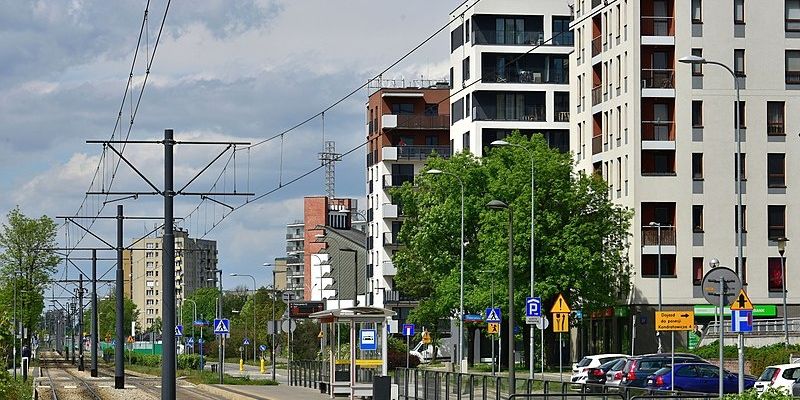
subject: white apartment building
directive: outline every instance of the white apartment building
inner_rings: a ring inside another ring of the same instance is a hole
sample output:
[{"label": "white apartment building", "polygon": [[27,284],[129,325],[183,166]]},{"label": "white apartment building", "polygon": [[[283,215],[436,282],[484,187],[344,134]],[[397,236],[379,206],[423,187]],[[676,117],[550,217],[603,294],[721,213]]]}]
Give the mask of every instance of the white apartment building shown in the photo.
[{"label": "white apartment building", "polygon": [[450,55],[451,75],[451,144],[454,152],[467,150],[481,157],[485,147],[495,140],[501,139],[517,128],[524,134],[542,133],[552,146],[567,151],[569,146],[570,96],[569,91],[570,69],[568,65],[569,54],[573,51],[573,37],[570,29],[571,13],[567,0],[524,1],[504,0],[483,0],[479,2],[467,1],[450,13],[451,51]]},{"label": "white apartment building", "polygon": [[[163,282],[162,266],[163,236],[147,237],[137,241],[124,254],[124,272],[130,281],[126,295],[130,297],[139,309],[139,325],[144,329],[148,329],[155,321],[163,315],[161,302]],[[175,264],[176,304],[178,305],[196,289],[204,287],[216,287],[216,280],[217,254],[216,241],[190,238],[187,231],[175,229]],[[207,281],[210,277],[214,281]]]},{"label": "white apartment building", "polygon": [[[633,272],[629,311],[605,313],[606,322],[592,322],[588,330],[607,332],[594,342],[605,344],[587,351],[625,350],[624,332],[630,332],[631,314],[638,321],[637,352],[655,350],[651,313],[659,301],[658,252],[661,247],[662,303],[673,309],[694,309],[701,326],[713,318],[702,295],[701,280],[712,257],[735,270],[737,263],[735,158],[736,154],[733,76],[717,65],[690,65],[677,62],[681,57],[694,55],[725,64],[738,74],[741,88],[742,176],[745,284],[751,300],[763,310],[755,319],[780,317],[783,279],[775,237],[796,237],[789,223],[796,220],[800,199],[792,195],[792,188],[800,188],[800,176],[786,172],[800,171],[800,145],[797,137],[800,115],[789,113],[800,104],[800,0],[684,0],[576,0],[574,21],[575,51],[570,57],[572,105],[570,110],[571,148],[580,171],[601,174],[609,184],[611,199],[634,210],[629,258]],[[791,266],[786,278],[791,317],[800,314],[795,308],[800,295],[800,282],[792,283]],[[786,246],[787,261],[800,249],[800,237]],[[661,223],[660,247],[658,230],[649,223]],[[677,338],[685,346],[685,334]]]}]

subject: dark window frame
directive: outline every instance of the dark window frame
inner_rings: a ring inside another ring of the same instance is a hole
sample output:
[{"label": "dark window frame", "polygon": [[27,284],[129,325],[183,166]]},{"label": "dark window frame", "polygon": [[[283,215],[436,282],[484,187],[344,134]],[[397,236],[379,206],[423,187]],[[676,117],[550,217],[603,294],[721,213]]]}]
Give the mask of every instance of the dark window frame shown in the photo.
[{"label": "dark window frame", "polygon": [[692,205],[692,220],[693,232],[700,233],[704,232],[704,214],[703,205]]},{"label": "dark window frame", "polygon": [[785,121],[785,101],[767,101],[767,134],[770,136],[786,136]]},{"label": "dark window frame", "polygon": [[786,188],[786,153],[767,153],[767,184],[769,188]]},{"label": "dark window frame", "polygon": [[[741,25],[745,24],[745,5],[744,0],[734,0],[733,4],[734,18],[734,24]],[[740,17],[737,13],[737,8],[740,2],[741,4],[741,15]]]},{"label": "dark window frame", "polygon": [[767,216],[767,235],[769,240],[774,240],[780,237],[785,237],[786,233],[786,205],[768,205]]},{"label": "dark window frame", "polygon": [[703,163],[703,153],[692,153],[692,176],[693,180],[704,180]]},{"label": "dark window frame", "polygon": [[[781,261],[781,257],[769,257],[767,265],[767,285],[768,291],[774,293],[774,292],[783,293],[784,272],[783,274],[785,268],[782,267]],[[784,261],[785,264],[785,258]]]},{"label": "dark window frame", "polygon": [[703,100],[692,100],[692,128],[703,128]]}]

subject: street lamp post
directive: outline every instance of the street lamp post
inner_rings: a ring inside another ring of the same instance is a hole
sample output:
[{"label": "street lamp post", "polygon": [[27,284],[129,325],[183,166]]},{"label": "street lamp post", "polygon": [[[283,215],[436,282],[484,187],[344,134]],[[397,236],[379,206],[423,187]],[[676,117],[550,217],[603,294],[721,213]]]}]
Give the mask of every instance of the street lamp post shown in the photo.
[{"label": "street lamp post", "polygon": [[[192,353],[194,353],[195,328],[195,321],[197,320],[197,316],[196,312],[197,310],[197,306],[195,301],[191,299],[184,299],[184,301],[188,301],[192,303],[193,305],[193,310],[192,331],[191,336],[192,334],[192,339],[193,343],[192,348]],[[183,320],[181,320],[182,325],[183,324]]]},{"label": "street lamp post", "polygon": [[459,182],[461,189],[461,205],[460,238],[459,248],[460,252],[460,269],[459,274],[460,278],[459,297],[459,326],[458,349],[458,355],[459,369],[462,373],[466,372],[463,368],[463,342],[464,330],[463,326],[464,310],[464,223],[464,197],[465,189],[463,179],[455,174],[435,169],[430,169],[425,173],[436,175],[448,175],[453,177]]},{"label": "street lamp post", "polygon": [[271,359],[272,381],[276,381],[276,368],[275,364],[276,360],[275,353],[275,338],[277,330],[277,322],[275,316],[275,307],[276,299],[275,294],[277,289],[276,284],[276,266],[270,263],[263,263],[262,265],[266,267],[272,267],[272,303],[271,307],[272,311],[272,322],[273,326],[271,338],[271,349],[270,353]]},{"label": "street lamp post", "polygon": [[233,274],[229,274],[234,277],[238,276],[249,277],[253,280],[253,294],[254,292],[253,299],[253,330],[254,336],[252,346],[253,344],[253,360],[256,360],[256,350],[257,346],[256,344],[257,340],[256,311],[257,309],[256,304],[256,300],[257,290],[256,285],[257,285],[255,277],[253,275],[232,273]]},{"label": "street lamp post", "polygon": [[[219,291],[218,300],[217,319],[223,319],[223,309],[223,270],[218,269],[212,271],[216,274],[214,275],[219,274]],[[224,358],[225,346],[224,342],[225,338],[221,333],[218,343],[218,349],[220,361],[219,368],[219,376],[220,384],[224,383],[223,382],[224,372]],[[207,281],[212,282],[216,279],[214,278],[207,278]]]},{"label": "street lamp post", "polygon": [[[740,280],[744,285],[745,279],[743,268],[743,219],[741,214],[743,206],[742,189],[742,178],[741,174],[742,168],[742,158],[740,124],[740,91],[738,78],[733,70],[725,64],[716,61],[708,60],[699,56],[690,55],[679,58],[679,62],[695,65],[709,64],[720,66],[729,72],[734,81],[735,97],[734,123],[735,127],[736,157],[736,169],[735,173],[736,179],[737,209],[737,221],[736,225],[737,245],[737,272]],[[738,391],[740,394],[744,392],[744,338],[741,332],[738,335]]]},{"label": "street lamp post", "polygon": [[493,200],[486,204],[488,209],[497,210],[507,209],[509,217],[509,248],[508,271],[508,277],[509,281],[508,286],[509,295],[508,314],[508,344],[509,348],[508,353],[509,393],[512,396],[515,392],[515,375],[514,352],[514,282],[513,259],[513,209],[510,205],[498,200]]},{"label": "street lamp post", "polygon": [[[512,143],[502,140],[491,141],[491,146],[509,146],[523,149],[527,152],[531,162],[531,201],[530,246],[530,297],[534,297],[535,293],[535,269],[534,262],[535,258],[534,245],[535,209],[535,158],[533,150],[521,145]],[[534,379],[534,358],[535,354],[534,341],[534,337],[535,329],[533,324],[530,324],[529,340],[529,379]]]},{"label": "street lamp post", "polygon": [[786,283],[785,252],[785,246],[787,241],[790,241],[785,237],[780,237],[776,239],[778,246],[778,250],[781,262],[781,275],[783,298],[783,314],[784,336],[784,344],[788,349],[789,343],[788,316]]},{"label": "street lamp post", "polygon": [[[657,262],[658,292],[658,312],[662,311],[663,302],[662,301],[662,257],[661,253],[662,247],[661,237],[662,224],[658,222],[650,222],[648,226],[657,228],[657,237],[658,257]],[[657,353],[663,353],[662,341],[661,337],[660,332],[656,332],[657,340]]]}]

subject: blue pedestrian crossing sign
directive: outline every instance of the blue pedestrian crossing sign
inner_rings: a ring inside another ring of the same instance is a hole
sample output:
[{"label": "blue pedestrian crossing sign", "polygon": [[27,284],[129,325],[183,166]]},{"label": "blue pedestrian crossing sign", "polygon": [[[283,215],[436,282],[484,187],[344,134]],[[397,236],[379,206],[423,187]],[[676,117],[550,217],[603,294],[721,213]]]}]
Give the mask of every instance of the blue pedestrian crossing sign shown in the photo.
[{"label": "blue pedestrian crossing sign", "polygon": [[186,339],[186,344],[191,346],[192,345],[194,344],[194,339],[191,337],[190,337]]},{"label": "blue pedestrian crossing sign", "polygon": [[752,332],[753,328],[752,323],[753,318],[752,314],[752,310],[731,310],[732,332]]},{"label": "blue pedestrian crossing sign", "polygon": [[175,336],[179,337],[183,336],[183,326],[181,325],[176,325],[175,330]]},{"label": "blue pedestrian crossing sign", "polygon": [[486,316],[485,321],[488,323],[500,323],[501,321],[501,309],[499,308],[487,308],[486,311]]},{"label": "blue pedestrian crossing sign", "polygon": [[262,352],[266,351],[267,347],[266,346],[262,344],[262,345],[259,346],[259,350]]},{"label": "blue pedestrian crossing sign", "polygon": [[246,336],[243,341],[243,345],[250,345],[250,341],[248,337],[247,339]]},{"label": "blue pedestrian crossing sign", "polygon": [[230,323],[229,319],[215,319],[213,324],[214,328],[214,334],[221,335],[230,335]]},{"label": "blue pedestrian crossing sign", "polygon": [[542,315],[541,302],[541,298],[537,297],[526,297],[526,317],[541,317]]},{"label": "blue pedestrian crossing sign", "polygon": [[414,336],[415,332],[415,325],[413,324],[404,324],[403,327],[403,335],[406,336]]}]

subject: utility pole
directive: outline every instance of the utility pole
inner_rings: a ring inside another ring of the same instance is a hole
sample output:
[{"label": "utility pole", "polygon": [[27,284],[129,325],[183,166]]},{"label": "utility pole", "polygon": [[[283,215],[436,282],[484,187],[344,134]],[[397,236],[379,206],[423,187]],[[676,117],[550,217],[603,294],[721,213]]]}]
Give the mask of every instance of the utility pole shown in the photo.
[{"label": "utility pole", "polygon": [[116,305],[115,332],[115,389],[124,389],[124,344],[125,344],[123,323],[124,321],[124,298],[123,250],[124,246],[123,241],[123,204],[117,205],[117,215],[116,219],[117,225],[117,260],[115,282],[115,301]]},{"label": "utility pole", "polygon": [[175,369],[176,355],[176,338],[174,334],[176,322],[175,309],[176,300],[175,295],[175,275],[174,222],[173,207],[175,194],[173,190],[173,151],[175,142],[173,138],[173,129],[166,129],[164,133],[164,188],[163,192],[164,202],[164,226],[162,260],[163,288],[162,292],[163,318],[165,326],[164,331],[169,333],[162,336],[163,345],[161,398],[166,399],[175,399],[176,393],[176,373]]},{"label": "utility pole", "polygon": [[78,300],[78,324],[79,336],[78,334],[79,342],[79,356],[78,371],[84,371],[84,359],[83,336],[83,332],[84,328],[83,321],[83,297],[84,293],[83,282],[83,276],[82,273],[79,277]]},{"label": "utility pole", "polygon": [[92,248],[92,295],[91,300],[92,304],[91,331],[91,359],[92,357],[90,375],[93,377],[98,377],[97,353],[98,339],[98,318],[97,295],[97,250]]}]

